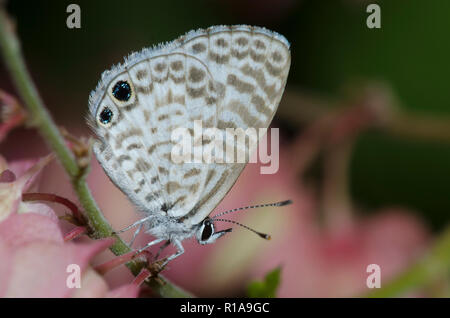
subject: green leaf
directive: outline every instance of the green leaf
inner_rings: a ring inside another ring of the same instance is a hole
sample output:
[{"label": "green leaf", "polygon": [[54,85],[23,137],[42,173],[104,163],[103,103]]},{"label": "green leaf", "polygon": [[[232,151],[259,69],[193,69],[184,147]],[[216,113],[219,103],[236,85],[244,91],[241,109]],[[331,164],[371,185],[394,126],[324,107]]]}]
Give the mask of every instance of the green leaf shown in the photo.
[{"label": "green leaf", "polygon": [[280,281],[281,267],[277,267],[266,275],[263,281],[257,281],[251,282],[248,286],[247,293],[249,297],[254,298],[272,298],[276,297],[276,292],[279,286]]}]

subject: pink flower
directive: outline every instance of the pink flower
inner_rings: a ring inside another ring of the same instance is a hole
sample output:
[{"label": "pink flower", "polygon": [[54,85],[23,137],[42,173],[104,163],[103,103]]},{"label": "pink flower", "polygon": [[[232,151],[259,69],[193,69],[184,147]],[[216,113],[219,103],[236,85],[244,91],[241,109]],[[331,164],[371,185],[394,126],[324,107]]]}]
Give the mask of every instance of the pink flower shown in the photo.
[{"label": "pink flower", "polygon": [[[281,265],[281,282],[276,296],[283,297],[310,296],[357,296],[369,291],[366,285],[367,265],[374,263],[380,265],[382,273],[382,285],[398,272],[403,270],[416,259],[429,244],[429,234],[424,224],[407,209],[387,208],[372,217],[362,217],[355,211],[348,211],[349,220],[345,227],[331,220],[329,227],[323,227],[319,222],[318,212],[321,204],[316,192],[303,182],[299,170],[307,166],[323,143],[323,135],[316,139],[305,136],[304,147],[280,145],[280,169],[275,175],[261,175],[257,164],[249,164],[225,199],[211,214],[241,206],[292,199],[295,204],[279,208],[266,208],[228,215],[233,219],[272,235],[272,241],[265,241],[248,231],[237,227],[232,232],[211,245],[201,246],[194,240],[187,240],[183,243],[186,253],[168,264],[163,274],[176,284],[198,296],[242,295],[249,282],[261,278],[268,272]],[[93,194],[106,217],[115,229],[121,229],[133,223],[139,216],[130,202],[109,180],[97,162],[93,160],[91,172],[88,178]],[[53,163],[55,167],[47,170],[44,176],[46,181],[42,186],[46,191],[74,199],[70,184],[62,181],[66,178],[64,172]],[[133,277],[124,265],[105,275],[109,286],[119,287],[132,281]],[[142,246],[153,238],[141,234],[136,241],[135,247]],[[111,259],[112,254],[108,252],[95,257],[98,264]],[[128,241],[132,237],[133,231],[121,235]],[[217,223],[217,230],[225,228],[230,224]],[[166,253],[174,252],[174,247],[167,247]],[[156,252],[158,247],[150,250]]]},{"label": "pink flower", "polygon": [[9,165],[5,161],[0,155],[0,221],[8,217],[12,213],[16,212],[19,213],[34,212],[48,215],[52,215],[48,207],[40,203],[30,203],[22,201],[22,193],[27,190],[32,186],[36,176],[48,162],[52,159],[52,154],[40,160],[27,160],[17,161]]},{"label": "pink flower", "polygon": [[[110,290],[103,277],[96,273],[90,265],[92,258],[104,250],[113,243],[112,239],[107,239],[86,243],[80,243],[64,242],[62,233],[56,220],[50,217],[34,213],[20,214],[14,213],[0,223],[0,257],[2,261],[0,265],[0,297],[137,297],[139,287],[131,283],[114,290]],[[70,280],[72,272],[68,270],[75,265],[80,269],[80,288],[71,288]]]},{"label": "pink flower", "polygon": [[[134,284],[126,284],[115,289],[111,290],[104,278],[93,269],[90,264],[93,258],[112,244],[114,240],[110,239],[81,243],[65,242],[58,217],[50,207],[42,203],[22,201],[23,192],[30,189],[33,185],[36,176],[51,159],[50,155],[38,161],[34,160],[16,161],[8,165],[4,159],[0,156],[0,293],[0,297],[136,297],[140,288]],[[80,275],[79,280],[81,288],[71,288],[73,284],[68,283],[71,273],[71,266],[76,266]]]}]

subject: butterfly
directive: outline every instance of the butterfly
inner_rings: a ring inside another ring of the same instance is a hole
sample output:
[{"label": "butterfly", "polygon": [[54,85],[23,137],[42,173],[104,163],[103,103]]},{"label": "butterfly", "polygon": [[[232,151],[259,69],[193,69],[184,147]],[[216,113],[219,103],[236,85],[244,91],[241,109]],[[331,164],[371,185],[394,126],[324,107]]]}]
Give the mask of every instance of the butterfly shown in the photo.
[{"label": "butterfly", "polygon": [[[90,95],[88,122],[98,137],[94,143],[93,150],[100,164],[113,183],[133,202],[144,217],[120,232],[136,227],[132,242],[142,228],[156,238],[139,251],[164,241],[160,250],[172,243],[178,251],[167,258],[164,264],[184,253],[183,240],[195,236],[200,244],[210,244],[232,230],[215,231],[214,222],[223,221],[238,224],[268,239],[268,235],[256,231],[235,221],[218,218],[222,215],[253,207],[272,206],[284,206],[288,201],[235,209],[221,213],[213,217],[208,216],[221,201],[233,185],[248,161],[215,163],[195,162],[173,163],[171,152],[174,145],[172,134],[175,129],[182,127],[193,137],[194,121],[201,121],[205,127],[224,132],[229,128],[267,128],[270,124],[283,94],[290,66],[290,43],[281,35],[261,27],[238,25],[234,26],[215,26],[190,32],[169,43],[163,44],[134,53],[125,58],[124,63],[104,72],[96,88]],[[194,150],[208,142],[204,140],[193,140]],[[248,142],[243,147],[251,154],[256,144]]]}]

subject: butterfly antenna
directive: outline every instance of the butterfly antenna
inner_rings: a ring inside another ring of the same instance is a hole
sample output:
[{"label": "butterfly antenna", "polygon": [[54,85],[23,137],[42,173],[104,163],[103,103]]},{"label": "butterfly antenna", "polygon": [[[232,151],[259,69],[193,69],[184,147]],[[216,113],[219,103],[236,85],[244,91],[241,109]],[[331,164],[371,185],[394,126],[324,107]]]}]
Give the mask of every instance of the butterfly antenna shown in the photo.
[{"label": "butterfly antenna", "polygon": [[270,240],[271,238],[271,236],[267,234],[259,232],[245,225],[240,223],[233,220],[225,219],[215,219],[215,221],[220,221],[232,223],[240,226],[244,228],[253,232],[262,238],[267,239],[265,240]]},{"label": "butterfly antenna", "polygon": [[293,203],[292,200],[287,200],[283,201],[274,203],[264,204],[249,206],[237,208],[222,212],[219,213],[215,215],[210,219],[213,220],[223,215],[239,211],[256,208],[269,207],[279,207],[291,204]]}]

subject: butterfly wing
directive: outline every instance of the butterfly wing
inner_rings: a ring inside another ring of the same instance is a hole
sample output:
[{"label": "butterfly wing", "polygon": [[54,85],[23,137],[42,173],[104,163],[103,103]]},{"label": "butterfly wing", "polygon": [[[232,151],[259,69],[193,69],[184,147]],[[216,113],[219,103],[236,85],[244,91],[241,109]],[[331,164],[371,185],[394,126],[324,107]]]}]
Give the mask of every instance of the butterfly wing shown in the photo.
[{"label": "butterfly wing", "polygon": [[[199,120],[206,126],[215,127],[217,118],[216,99],[211,74],[202,62],[186,54],[165,52],[142,60],[126,68],[111,78],[105,86],[106,91],[94,113],[94,126],[102,141],[94,149],[95,154],[111,179],[142,211],[149,213],[169,213],[169,216],[176,217],[192,209],[201,196],[207,173],[203,168],[203,164],[181,162],[177,164],[172,161],[171,154],[173,147],[172,133],[181,127],[188,136],[194,138],[194,121]],[[125,82],[129,83],[132,97],[124,102],[117,99],[112,93],[116,84]],[[102,111],[106,108],[113,111],[114,120],[106,125],[101,122]],[[201,141],[193,139],[192,152],[201,146]]]},{"label": "butterfly wing", "polygon": [[[248,160],[248,154],[242,163],[173,162],[171,155],[174,147],[173,132],[182,127],[192,140],[192,152],[200,151],[205,141],[195,135],[194,121],[200,120],[203,128],[218,128],[223,134],[227,128],[268,128],[283,93],[290,63],[289,44],[282,36],[261,28],[245,26],[215,27],[190,33],[166,45],[131,55],[125,63],[104,73],[96,90],[90,96],[90,122],[100,139],[94,147],[95,154],[110,179],[143,211],[149,213],[161,213],[174,218],[182,218],[186,224],[197,224],[212,211],[233,185]],[[131,95],[128,100],[120,100],[113,94],[118,83],[129,83]],[[256,143],[236,144],[235,150],[250,154]],[[105,123],[105,109],[113,114],[110,122]]]},{"label": "butterfly wing", "polygon": [[[262,28],[246,26],[211,27],[205,31],[195,34],[191,34],[192,38],[184,43],[179,50],[196,57],[205,63],[213,76],[219,94],[220,100],[217,105],[217,128],[225,132],[226,128],[242,128],[245,132],[246,128],[267,128],[271,122],[282,96],[290,67],[290,57],[289,44],[285,38],[280,35]],[[206,164],[204,168],[208,171],[200,201],[195,206],[185,217],[185,222],[196,224],[202,221],[220,202],[236,181],[246,163]],[[240,146],[247,149],[234,149],[234,153],[240,151],[249,154],[253,152],[258,140],[241,145],[234,143],[235,148]],[[248,162],[249,155],[247,155],[244,162]]]}]

